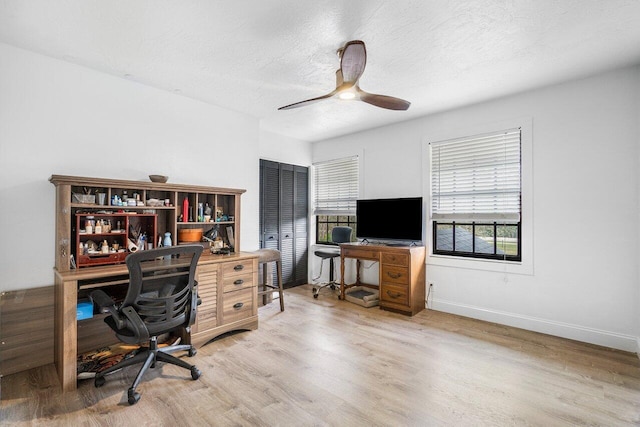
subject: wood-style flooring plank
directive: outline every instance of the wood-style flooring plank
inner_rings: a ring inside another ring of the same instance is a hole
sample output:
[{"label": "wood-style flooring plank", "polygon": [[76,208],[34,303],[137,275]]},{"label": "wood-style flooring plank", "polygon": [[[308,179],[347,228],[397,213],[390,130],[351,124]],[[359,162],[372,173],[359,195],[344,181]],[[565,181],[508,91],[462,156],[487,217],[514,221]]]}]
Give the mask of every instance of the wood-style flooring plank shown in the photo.
[{"label": "wood-style flooring plank", "polygon": [[188,371],[161,363],[147,375],[138,389],[143,398],[133,408],[126,403],[126,392],[139,367],[131,367],[109,376],[104,387],[94,388],[92,380],[80,381],[78,391],[62,394],[52,364],[1,378],[0,425],[65,426],[69,425],[120,426],[440,426],[560,426],[568,425],[623,426],[640,425],[640,361],[634,354],[443,313],[426,310],[411,318],[373,308],[366,309],[339,299],[327,289],[315,300],[308,285],[285,290],[285,311],[280,313],[277,301],[259,309],[259,330],[228,335],[199,348],[197,356],[185,359],[197,365],[204,372],[200,379],[192,382]]}]

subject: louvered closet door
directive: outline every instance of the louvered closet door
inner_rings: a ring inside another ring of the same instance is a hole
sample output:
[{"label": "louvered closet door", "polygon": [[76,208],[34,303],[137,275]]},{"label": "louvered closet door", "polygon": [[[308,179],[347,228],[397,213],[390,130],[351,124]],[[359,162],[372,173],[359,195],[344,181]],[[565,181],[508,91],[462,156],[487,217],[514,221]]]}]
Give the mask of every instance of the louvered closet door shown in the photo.
[{"label": "louvered closet door", "polygon": [[279,207],[280,193],[279,189],[280,183],[279,163],[261,160],[260,165],[261,178],[260,187],[260,248],[279,249],[279,222],[280,212]]},{"label": "louvered closet door", "polygon": [[294,228],[294,165],[280,164],[280,249],[283,261],[282,266],[283,283],[290,284],[294,283],[295,273]]},{"label": "louvered closet door", "polygon": [[295,252],[295,266],[294,281],[296,285],[307,283],[308,261],[308,207],[309,193],[308,168],[304,167],[294,166],[294,220],[295,242],[294,246]]},{"label": "louvered closet door", "polygon": [[[308,187],[309,183],[308,174],[308,168],[305,167],[260,160],[260,248],[280,249],[282,258],[283,284],[288,287],[306,283],[308,267]],[[274,280],[276,280],[274,268]]]}]

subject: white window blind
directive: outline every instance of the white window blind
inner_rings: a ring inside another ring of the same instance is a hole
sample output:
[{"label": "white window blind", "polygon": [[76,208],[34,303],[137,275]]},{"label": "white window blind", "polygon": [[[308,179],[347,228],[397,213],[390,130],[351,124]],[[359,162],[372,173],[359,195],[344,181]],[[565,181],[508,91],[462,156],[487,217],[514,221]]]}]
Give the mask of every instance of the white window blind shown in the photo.
[{"label": "white window blind", "polygon": [[431,169],[431,211],[432,219],[484,221],[519,222],[521,210],[521,133],[519,128],[487,134],[430,143]]},{"label": "white window blind", "polygon": [[356,203],[359,193],[359,167],[358,156],[353,156],[314,164],[314,172],[315,196],[314,215],[355,215],[356,211]]}]

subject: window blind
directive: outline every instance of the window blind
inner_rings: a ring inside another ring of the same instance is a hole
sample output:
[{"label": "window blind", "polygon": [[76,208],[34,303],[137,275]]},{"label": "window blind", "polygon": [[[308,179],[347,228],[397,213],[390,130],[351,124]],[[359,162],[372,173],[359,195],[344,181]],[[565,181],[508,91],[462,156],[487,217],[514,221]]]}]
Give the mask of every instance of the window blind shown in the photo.
[{"label": "window blind", "polygon": [[314,164],[314,182],[315,188],[314,215],[355,215],[356,211],[356,203],[359,193],[359,167],[358,156],[354,156]]},{"label": "window blind", "polygon": [[431,169],[431,213],[432,219],[483,221],[519,222],[521,210],[521,133],[519,128],[487,134],[430,143]]}]

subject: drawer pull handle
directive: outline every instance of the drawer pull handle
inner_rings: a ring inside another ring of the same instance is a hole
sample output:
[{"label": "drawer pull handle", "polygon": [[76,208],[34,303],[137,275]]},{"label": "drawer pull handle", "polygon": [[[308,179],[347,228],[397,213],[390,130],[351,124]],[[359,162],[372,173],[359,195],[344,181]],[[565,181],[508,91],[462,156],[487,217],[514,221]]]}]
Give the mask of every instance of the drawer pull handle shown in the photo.
[{"label": "drawer pull handle", "polygon": [[235,271],[240,271],[244,269],[244,265],[238,264],[240,265],[236,265],[234,268]]},{"label": "drawer pull handle", "polygon": [[237,310],[243,307],[244,304],[241,302],[239,302],[235,304],[234,303],[233,308]]},{"label": "drawer pull handle", "polygon": [[403,295],[402,294],[398,293],[393,293],[390,291],[386,291],[387,295],[392,298],[399,298]]},{"label": "drawer pull handle", "polygon": [[395,273],[387,272],[387,275],[392,278],[395,279],[396,279],[400,278],[402,274],[400,273]]},{"label": "drawer pull handle", "polygon": [[244,283],[244,280],[243,279],[239,279],[234,281],[234,285],[240,285]]}]

